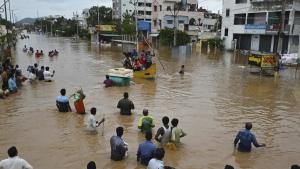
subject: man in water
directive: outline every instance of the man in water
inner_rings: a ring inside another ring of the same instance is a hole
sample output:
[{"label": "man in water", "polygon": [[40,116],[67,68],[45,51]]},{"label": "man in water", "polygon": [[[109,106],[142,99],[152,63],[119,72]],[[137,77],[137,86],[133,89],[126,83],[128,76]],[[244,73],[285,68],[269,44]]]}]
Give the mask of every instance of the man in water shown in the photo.
[{"label": "man in water", "polygon": [[124,130],[123,127],[120,127],[116,128],[116,136],[112,136],[110,140],[111,150],[111,159],[115,161],[119,161],[123,159],[125,157],[126,153],[128,150],[128,146],[124,141],[122,138]]},{"label": "man in water", "polygon": [[163,126],[164,127],[160,127],[157,131],[157,132],[155,136],[155,140],[161,144],[162,146],[166,144],[170,141],[171,135],[171,127],[169,125],[169,117],[165,116],[162,118]]},{"label": "man in water", "polygon": [[137,153],[137,161],[138,161],[142,164],[146,166],[148,165],[149,161],[153,158],[154,152],[156,148],[155,144],[153,144],[152,140],[151,142],[152,138],[152,133],[151,131],[147,131],[145,134],[146,141],[145,141],[139,145]]},{"label": "man in water", "polygon": [[69,111],[71,112],[72,110],[69,104],[69,100],[67,96],[65,96],[66,94],[66,89],[62,88],[64,89],[61,89],[60,94],[61,92],[61,95],[57,97],[56,102],[57,107],[60,112],[69,112]]},{"label": "man in water", "polygon": [[180,70],[179,73],[180,74],[182,74],[183,76],[184,72],[184,65],[182,65]]},{"label": "man in water", "polygon": [[185,135],[186,137],[186,133],[184,133],[182,129],[178,127],[177,128],[179,120],[175,118],[173,120],[172,118],[171,125],[172,123],[171,136],[171,141],[176,145],[178,145],[180,142],[180,138],[184,137]]},{"label": "man in water", "polygon": [[134,109],[134,105],[132,101],[128,98],[129,96],[127,92],[124,93],[124,98],[120,100],[119,101],[117,105],[117,109],[118,107],[120,110],[120,114],[123,115],[129,115],[133,114],[131,112],[132,109]]},{"label": "man in water", "polygon": [[11,73],[8,81],[9,91],[11,93],[16,93],[17,91],[16,79],[15,78],[13,74],[14,73]]},{"label": "man in water", "polygon": [[165,153],[164,149],[162,148],[156,148],[155,152],[154,153],[154,158],[152,158],[149,162],[148,167],[147,165],[147,169],[175,169],[172,167],[168,166],[164,166],[164,162],[162,161],[164,157]]},{"label": "man in water", "polygon": [[104,83],[106,88],[111,87],[113,86],[113,82],[110,78],[109,80],[109,75],[106,75],[106,80],[102,83]]},{"label": "man in water", "polygon": [[259,144],[256,139],[255,135],[250,131],[252,128],[252,123],[248,122],[245,125],[245,129],[238,132],[238,133],[234,141],[234,145],[236,148],[236,146],[239,141],[238,150],[241,152],[251,152],[252,144],[253,143],[255,147],[265,147],[265,144]]},{"label": "man in water", "polygon": [[138,128],[142,130],[140,131],[143,132],[151,131],[154,126],[155,128],[154,121],[153,117],[149,116],[149,114],[148,109],[144,109],[143,112],[143,116],[139,119],[138,124]]},{"label": "man in water", "polygon": [[10,158],[0,161],[0,168],[3,169],[33,169],[33,168],[27,161],[23,159],[18,156],[18,152],[16,148],[17,147],[10,147],[7,152],[9,157]]},{"label": "man in water", "polygon": [[88,118],[87,125],[87,129],[92,132],[97,133],[96,127],[99,127],[101,123],[102,123],[106,120],[103,118],[102,119],[100,122],[97,121],[95,117],[96,113],[96,109],[94,106],[93,109],[92,107],[90,111],[91,113],[91,114]]},{"label": "man in water", "polygon": [[37,75],[37,79],[40,80],[44,80],[44,66],[41,66],[41,68],[38,72]]},{"label": "man in water", "polygon": [[224,169],[234,169],[234,167],[230,165],[226,165]]},{"label": "man in water", "polygon": [[43,73],[45,81],[50,82],[51,82],[55,72],[54,69],[52,74],[49,70],[49,67],[46,67],[46,69]]},{"label": "man in water", "polygon": [[87,169],[96,169],[96,163],[94,161],[90,161],[87,165]]}]

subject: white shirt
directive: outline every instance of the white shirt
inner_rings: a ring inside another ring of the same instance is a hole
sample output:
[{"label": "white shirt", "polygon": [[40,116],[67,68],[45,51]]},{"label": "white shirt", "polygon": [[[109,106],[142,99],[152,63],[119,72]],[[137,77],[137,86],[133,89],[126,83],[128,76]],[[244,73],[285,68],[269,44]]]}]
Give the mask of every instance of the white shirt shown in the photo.
[{"label": "white shirt", "polygon": [[92,115],[89,115],[87,122],[87,129],[90,131],[97,131],[96,128],[97,127],[96,120],[95,116],[91,114]]},{"label": "white shirt", "polygon": [[52,74],[50,71],[45,71],[43,72],[44,76],[44,80],[48,81],[53,79],[52,78],[52,76],[51,78]]},{"label": "white shirt", "polygon": [[10,158],[0,161],[0,169],[33,169],[33,168],[28,162],[21,158],[17,156],[16,157]]},{"label": "white shirt", "polygon": [[156,158],[152,158],[149,162],[148,167],[147,165],[147,169],[164,169],[164,165],[163,161],[155,159]]}]

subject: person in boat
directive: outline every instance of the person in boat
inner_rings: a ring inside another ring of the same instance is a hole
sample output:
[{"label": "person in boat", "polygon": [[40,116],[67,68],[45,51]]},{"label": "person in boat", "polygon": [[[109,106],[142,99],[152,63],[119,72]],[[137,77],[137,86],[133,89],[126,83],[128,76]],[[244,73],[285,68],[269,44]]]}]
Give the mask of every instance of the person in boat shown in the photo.
[{"label": "person in boat", "polygon": [[136,58],[133,65],[135,71],[140,71],[142,69],[142,65],[140,64],[139,59]]},{"label": "person in boat", "polygon": [[150,67],[152,64],[152,56],[149,50],[148,52],[147,50],[146,55],[146,69]]},{"label": "person in boat", "polygon": [[53,77],[55,73],[54,69],[52,73],[50,72],[50,68],[48,67],[46,67],[44,73],[43,71],[44,79],[46,82],[51,82]]},{"label": "person in boat", "polygon": [[37,75],[37,79],[40,80],[45,80],[44,77],[44,66],[41,66],[41,68],[38,72]]},{"label": "person in boat", "polygon": [[148,109],[143,109],[143,116],[139,119],[138,123],[138,127],[141,131],[142,132],[152,131],[152,127],[153,128],[155,127],[154,120],[152,116],[149,116],[149,112]]},{"label": "person in boat", "polygon": [[106,88],[111,87],[113,86],[113,82],[109,77],[109,75],[106,75],[106,80],[104,80],[104,82],[102,83],[104,83]]},{"label": "person in boat", "polygon": [[184,74],[184,67],[186,66],[182,65],[180,70],[179,73],[180,74]]},{"label": "person in boat", "polygon": [[8,158],[4,160],[0,161],[0,168],[3,169],[33,169],[33,167],[25,160],[19,157],[18,154],[17,148],[13,146],[14,147],[10,147],[7,152],[9,157],[10,158]]},{"label": "person in boat", "polygon": [[171,125],[172,123],[171,134],[171,142],[175,144],[176,145],[178,145],[180,143],[180,139],[185,136],[186,136],[186,134],[182,129],[178,127],[179,120],[175,118],[173,120],[172,118]]},{"label": "person in boat", "polygon": [[138,161],[143,165],[147,166],[149,162],[153,157],[154,153],[156,149],[156,145],[151,141],[152,139],[152,133],[151,131],[147,131],[145,134],[145,139],[146,139],[143,143],[139,144],[138,150],[137,153],[137,161]]},{"label": "person in boat", "polygon": [[171,136],[171,127],[169,125],[169,117],[165,116],[162,119],[163,126],[158,129],[156,134],[155,136],[155,140],[160,143],[161,146],[163,146],[167,144],[170,140]]},{"label": "person in boat", "polygon": [[128,149],[128,145],[122,138],[124,132],[124,128],[122,127],[117,127],[116,130],[116,136],[112,136],[110,140],[111,152],[111,159],[115,161],[121,161],[126,156]]},{"label": "person in boat", "polygon": [[131,58],[127,55],[126,54],[126,58],[125,58],[123,66],[127,69],[133,69],[132,62]]},{"label": "person in boat", "polygon": [[96,117],[96,111],[97,111],[95,107],[92,107],[90,111],[91,114],[89,116],[87,122],[87,130],[94,133],[97,133],[97,127],[99,127],[101,123],[102,123],[106,120],[103,118],[102,117],[101,121],[97,121],[95,115]]},{"label": "person in boat", "polygon": [[142,65],[142,69],[145,69],[146,67],[146,57],[144,51],[145,50],[143,50],[139,59],[140,64]]},{"label": "person in boat", "polygon": [[16,93],[17,91],[16,79],[15,78],[13,73],[10,73],[10,74],[8,82],[9,92],[12,93]]},{"label": "person in boat", "polygon": [[133,49],[131,53],[132,54],[132,58],[135,59],[139,58],[138,57],[138,54],[136,50],[137,49]]},{"label": "person in boat", "polygon": [[252,128],[252,123],[248,122],[245,125],[245,129],[238,132],[234,141],[234,147],[236,147],[237,143],[239,143],[238,147],[238,151],[243,152],[251,152],[252,144],[256,147],[264,147],[267,145],[263,144],[260,144],[257,142],[255,134],[254,134],[250,131]]},{"label": "person in boat", "polygon": [[120,114],[123,115],[130,115],[132,114],[131,110],[135,108],[133,103],[129,98],[129,96],[127,92],[126,92],[123,94],[124,98],[120,100],[119,101],[117,105],[118,106],[116,107],[120,109]]},{"label": "person in boat", "polygon": [[60,90],[60,93],[61,95],[57,97],[56,101],[56,105],[60,113],[61,112],[71,112],[72,110],[69,103],[69,99],[66,95],[65,97],[66,93],[66,88],[65,90],[64,88]]}]

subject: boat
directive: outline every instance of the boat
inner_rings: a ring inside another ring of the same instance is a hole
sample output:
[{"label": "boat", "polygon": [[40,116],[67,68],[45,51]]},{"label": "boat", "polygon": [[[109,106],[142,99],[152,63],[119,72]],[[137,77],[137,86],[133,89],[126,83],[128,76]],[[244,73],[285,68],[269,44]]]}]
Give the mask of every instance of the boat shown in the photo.
[{"label": "boat", "polygon": [[115,68],[113,69],[109,69],[109,70],[108,74],[110,79],[113,81],[114,85],[119,86],[125,86],[130,85],[130,82],[133,76],[133,70],[129,69],[121,68]]},{"label": "boat", "polygon": [[138,71],[134,71],[133,73],[133,77],[138,78],[153,79],[156,77],[156,63],[153,63],[150,67],[144,70]]}]

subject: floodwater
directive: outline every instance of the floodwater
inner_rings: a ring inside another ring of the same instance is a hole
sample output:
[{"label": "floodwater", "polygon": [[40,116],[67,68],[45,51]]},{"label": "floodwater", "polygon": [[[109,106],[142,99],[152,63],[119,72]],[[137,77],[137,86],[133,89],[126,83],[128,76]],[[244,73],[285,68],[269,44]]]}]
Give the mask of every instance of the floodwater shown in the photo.
[{"label": "floodwater", "polygon": [[[172,50],[162,48],[159,53],[160,63],[156,80],[135,79],[130,87],[120,87],[104,88],[102,83],[109,68],[120,67],[122,56],[120,49],[99,49],[85,41],[73,42],[67,38],[47,38],[43,36],[32,34],[29,40],[20,40],[17,45],[14,62],[18,63],[26,74],[27,65],[37,62],[33,56],[28,56],[22,52],[23,45],[32,46],[36,49],[43,49],[45,53],[55,48],[61,52],[58,57],[50,59],[46,56],[38,61],[39,65],[49,66],[56,71],[54,82],[39,82],[31,84],[26,81],[17,93],[0,102],[0,160],[7,157],[6,151],[11,146],[17,146],[20,155],[28,161],[37,169],[83,169],[90,160],[95,160],[98,169],[133,169],[146,168],[136,163],[136,152],[139,143],[143,141],[143,135],[137,130],[137,122],[142,113],[142,108],[148,108],[156,123],[155,132],[161,124],[161,118],[166,115],[172,118],[179,118],[179,125],[188,135],[182,139],[182,145],[176,150],[167,150],[164,161],[168,165],[181,169],[222,169],[226,163],[241,169],[286,169],[295,163],[300,163],[300,82],[299,77],[295,79],[294,70],[288,69],[283,72],[281,78],[263,77],[250,74],[248,68],[243,67],[243,59],[234,57],[231,53],[219,54],[204,54],[194,48],[191,55],[177,56],[172,54]],[[86,95],[85,104],[87,110],[94,106],[98,109],[97,118],[106,117],[104,130],[99,126],[99,135],[90,135],[85,130],[85,119],[88,115],[79,115],[75,113],[58,113],[55,104],[55,99],[61,88],[67,88],[67,94],[71,94],[78,87],[82,87]],[[253,122],[253,129],[259,141],[267,144],[267,148],[254,148],[251,153],[239,153],[233,149],[233,140],[237,132],[244,127],[244,122]],[[110,161],[110,153],[109,140],[118,126],[125,126],[124,140],[129,143],[129,155],[127,159],[120,162]],[[126,90],[137,107],[131,117],[119,116],[116,104]],[[183,76],[177,74],[181,64],[185,64],[187,73]]]}]

